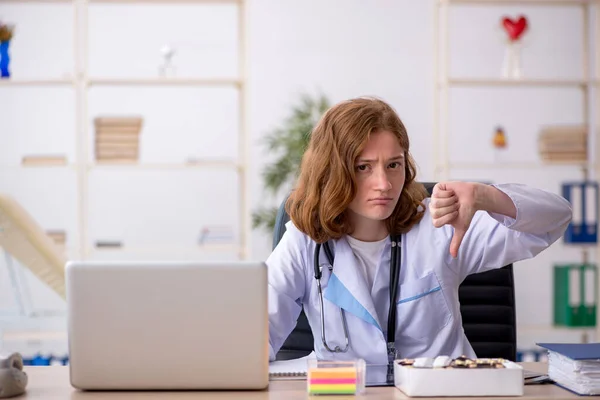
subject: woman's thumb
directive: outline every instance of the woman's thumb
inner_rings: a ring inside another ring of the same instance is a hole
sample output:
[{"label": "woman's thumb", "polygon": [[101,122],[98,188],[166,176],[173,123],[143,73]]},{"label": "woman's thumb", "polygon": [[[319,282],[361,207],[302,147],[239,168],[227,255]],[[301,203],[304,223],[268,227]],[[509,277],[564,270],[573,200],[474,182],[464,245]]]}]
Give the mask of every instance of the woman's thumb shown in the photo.
[{"label": "woman's thumb", "polygon": [[454,231],[450,246],[450,254],[455,258],[456,258],[458,254],[458,250],[463,239],[467,231],[461,228],[455,228]]}]

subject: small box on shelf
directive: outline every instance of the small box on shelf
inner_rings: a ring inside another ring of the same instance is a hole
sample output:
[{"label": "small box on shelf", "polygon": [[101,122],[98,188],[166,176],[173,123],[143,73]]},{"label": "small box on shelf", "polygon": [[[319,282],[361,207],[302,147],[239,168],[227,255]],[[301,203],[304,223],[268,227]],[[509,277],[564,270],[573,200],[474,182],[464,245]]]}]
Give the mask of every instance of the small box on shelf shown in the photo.
[{"label": "small box on shelf", "polygon": [[95,247],[98,249],[119,249],[123,247],[123,243],[121,241],[113,240],[99,240],[95,242]]},{"label": "small box on shelf", "polygon": [[31,166],[29,167],[38,166],[63,166],[67,165],[67,158],[62,155],[28,155],[22,157],[21,165],[26,166]]}]

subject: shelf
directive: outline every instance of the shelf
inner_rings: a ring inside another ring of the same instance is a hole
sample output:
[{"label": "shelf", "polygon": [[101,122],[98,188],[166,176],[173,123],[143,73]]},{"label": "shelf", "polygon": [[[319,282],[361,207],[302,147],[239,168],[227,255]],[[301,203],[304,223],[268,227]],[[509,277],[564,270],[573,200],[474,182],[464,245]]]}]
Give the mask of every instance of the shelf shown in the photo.
[{"label": "shelf", "polygon": [[[520,79],[484,78],[450,78],[447,82],[448,86],[513,86],[549,87],[571,86],[572,87],[585,87],[589,85],[598,85],[598,81],[590,81],[579,79],[536,79],[524,78]],[[440,82],[438,86],[444,86],[444,82]]]},{"label": "shelf", "polygon": [[479,5],[504,6],[508,5],[531,6],[578,6],[597,3],[599,0],[439,0],[437,5],[448,4],[466,4]]},{"label": "shelf", "polygon": [[587,342],[596,341],[596,327],[569,327],[549,325],[517,325],[517,344],[520,349],[536,349],[541,350],[541,348],[537,347],[536,343],[541,342]]},{"label": "shelf", "polygon": [[3,334],[3,339],[6,341],[31,341],[54,340],[63,340],[67,339],[67,331],[51,331],[33,330],[31,331],[8,331]]},{"label": "shelf", "polygon": [[[77,165],[75,164],[65,164],[61,165],[57,164],[52,164],[48,163],[50,164],[35,164],[37,165],[29,164],[21,164],[20,166],[16,166],[14,167],[24,169],[55,168],[55,169],[60,168],[77,169]],[[13,166],[7,166],[9,168]]]},{"label": "shelf", "polygon": [[5,3],[74,3],[78,0],[0,0],[0,4]]},{"label": "shelf", "polygon": [[91,86],[125,86],[129,85],[136,86],[234,86],[238,87],[242,84],[239,79],[231,78],[156,78],[90,78],[87,83]]},{"label": "shelf", "polygon": [[[241,165],[235,161],[219,160],[208,160],[191,163],[154,163],[122,162],[116,162],[100,161],[86,165],[88,169],[100,169],[109,170],[113,169],[117,170],[129,169],[133,170],[137,169],[142,170],[188,170],[212,168],[221,168],[240,169]],[[58,169],[60,168],[77,169],[78,165],[74,163],[60,164],[47,163],[49,164],[40,163],[38,164],[0,164],[0,169],[28,169],[53,168]]]},{"label": "shelf", "polygon": [[189,3],[199,3],[220,4],[241,3],[242,0],[88,0],[88,3],[92,4],[96,3],[113,4],[152,4],[156,4]]},{"label": "shelf", "polygon": [[[60,79],[61,78],[53,79],[30,79],[11,78],[7,79],[0,79],[0,87],[5,86],[46,86],[65,85],[74,86],[76,82],[72,79],[68,78]],[[0,0],[1,3],[4,0]]]},{"label": "shelf", "polygon": [[241,167],[236,161],[216,160],[206,160],[192,163],[148,163],[126,162],[119,162],[99,161],[88,165],[88,169],[130,169],[153,170],[177,170],[192,169],[215,168],[226,168],[237,169]]},{"label": "shelf", "polygon": [[72,169],[76,169],[77,165],[72,163],[68,164],[50,164],[52,163],[45,164],[39,163],[41,164],[0,164],[0,169],[33,169],[46,168],[63,169],[67,168]]},{"label": "shelf", "polygon": [[574,326],[572,327],[568,326],[546,325],[524,325],[518,328],[520,330],[528,332],[587,332],[594,331],[597,327]]},{"label": "shelf", "polygon": [[[574,162],[563,162],[559,161],[549,162],[543,162],[515,162],[513,163],[509,162],[487,163],[449,163],[448,166],[449,169],[518,169],[541,169],[556,166],[561,166],[584,167],[588,166],[587,162],[576,163]],[[440,168],[444,166],[437,166]]]},{"label": "shelf", "polygon": [[174,255],[182,253],[214,252],[231,251],[231,252],[239,250],[239,246],[235,244],[204,244],[206,245],[174,246],[130,246],[124,245],[120,247],[89,247],[85,250],[87,254],[116,252],[144,254],[154,254],[159,253],[172,254]]}]

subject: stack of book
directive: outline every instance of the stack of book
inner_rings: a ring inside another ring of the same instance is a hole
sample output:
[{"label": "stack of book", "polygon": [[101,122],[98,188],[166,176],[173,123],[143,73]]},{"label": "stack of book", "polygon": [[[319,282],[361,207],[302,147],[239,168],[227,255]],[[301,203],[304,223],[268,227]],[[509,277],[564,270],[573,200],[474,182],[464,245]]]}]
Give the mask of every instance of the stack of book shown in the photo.
[{"label": "stack of book", "polygon": [[548,377],[557,384],[579,395],[600,395],[600,343],[570,344],[572,343],[538,343],[538,345],[548,350]]},{"label": "stack of book", "polygon": [[549,162],[570,162],[579,163],[587,161],[587,127],[578,125],[576,126],[558,126],[546,127],[541,130],[538,141],[538,149],[542,160]]},{"label": "stack of book", "polygon": [[139,136],[141,129],[143,120],[139,117],[99,117],[94,119],[95,127],[95,157],[97,161],[117,163],[124,162],[137,162],[139,158]]}]

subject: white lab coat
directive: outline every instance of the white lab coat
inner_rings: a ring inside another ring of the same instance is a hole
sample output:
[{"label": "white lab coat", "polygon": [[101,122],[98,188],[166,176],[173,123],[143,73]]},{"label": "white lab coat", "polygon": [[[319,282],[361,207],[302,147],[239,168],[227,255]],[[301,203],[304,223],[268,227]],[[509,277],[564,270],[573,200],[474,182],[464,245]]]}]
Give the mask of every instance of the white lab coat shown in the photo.
[{"label": "white lab coat", "polygon": [[[533,257],[555,242],[564,232],[571,219],[572,211],[569,203],[559,195],[517,184],[496,185],[512,199],[517,209],[516,219],[480,211],[476,213],[459,249],[458,257],[454,259],[448,251],[454,229],[449,226],[434,228],[428,208],[429,198],[424,201],[426,211],[422,221],[401,237],[401,263],[397,309],[396,348],[402,358],[449,356],[476,356],[463,331],[457,289],[467,275],[501,267],[508,264]],[[330,349],[337,345],[343,348],[345,343],[340,307],[345,310],[351,348],[345,353],[331,353],[324,346],[321,339],[321,324],[318,292],[313,267],[315,242],[289,222],[280,243],[267,260],[269,288],[269,343],[271,361],[295,326],[303,305],[313,333],[315,353],[318,359],[339,360],[363,359],[369,364],[387,364],[387,348],[386,344],[391,246],[387,243],[376,272],[372,289],[368,288],[362,273],[345,238],[333,241],[334,259],[333,273],[329,272],[324,251],[320,257],[320,264],[324,266],[321,280],[324,298],[326,336]]]}]

